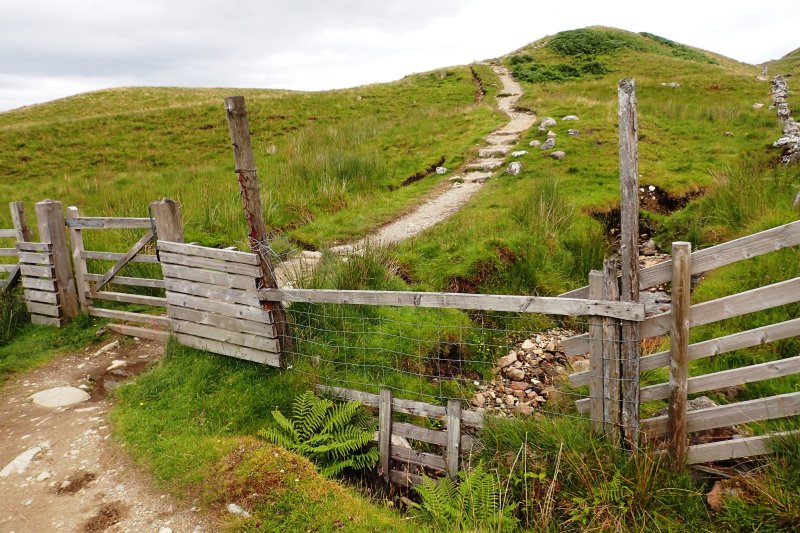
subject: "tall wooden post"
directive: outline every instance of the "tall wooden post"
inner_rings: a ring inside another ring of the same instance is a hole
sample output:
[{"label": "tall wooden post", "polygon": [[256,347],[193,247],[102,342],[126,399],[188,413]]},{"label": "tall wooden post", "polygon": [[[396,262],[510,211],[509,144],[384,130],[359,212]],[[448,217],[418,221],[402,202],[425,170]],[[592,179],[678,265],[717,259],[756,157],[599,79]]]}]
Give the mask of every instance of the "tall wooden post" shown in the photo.
[{"label": "tall wooden post", "polygon": [[[69,234],[72,251],[72,257],[79,304],[82,312],[88,313],[88,307],[92,306],[93,302],[90,297],[91,288],[87,279],[88,271],[86,260],[83,256],[83,252],[85,248],[81,228],[69,227]],[[66,211],[66,219],[73,219],[79,217],[79,209],[75,206],[69,206]]]},{"label": "tall wooden post", "polygon": [[[606,434],[613,445],[618,446],[621,440],[621,415],[622,411],[621,404],[622,393],[620,384],[621,376],[620,320],[610,317],[603,317],[602,325],[603,341],[603,348],[602,357],[604,361],[603,377],[604,385],[604,428]],[[619,301],[619,285],[615,260],[607,258],[604,262],[603,276],[602,299],[608,301]]]},{"label": "tall wooden post", "polygon": [[[26,220],[23,202],[10,202],[9,205],[11,216],[13,226],[16,232],[16,242],[27,242],[32,240],[31,232]],[[6,282],[5,289],[10,291],[21,278],[21,271],[18,265],[10,274]]]},{"label": "tall wooden post", "polygon": [[447,407],[447,436],[446,461],[447,475],[452,479],[456,479],[459,471],[460,445],[461,431],[460,425],[461,423],[461,401],[454,399],[449,399]]},{"label": "tall wooden post", "polygon": [[[620,301],[639,302],[639,265],[638,260],[639,214],[638,156],[637,119],[635,81],[630,78],[620,80],[618,89],[619,105],[620,181],[621,203],[620,207],[621,237],[620,249],[621,257],[621,274]],[[621,361],[622,415],[623,435],[628,446],[634,450],[638,444],[639,426],[639,384],[640,367],[639,324],[632,321],[621,321]]]},{"label": "tall wooden post", "polygon": [[56,282],[59,301],[64,318],[71,318],[79,315],[79,309],[76,286],[70,259],[70,249],[67,242],[65,226],[65,219],[60,201],[46,200],[36,204],[35,208],[40,242],[51,243],[52,249]]},{"label": "tall wooden post", "polygon": [[[243,96],[225,97],[225,106],[242,202],[249,231],[248,240],[253,252],[259,257],[262,274],[259,288],[277,288],[277,282],[269,252],[266,226],[264,220],[256,168],[252,149],[247,112]],[[289,334],[286,314],[280,302],[262,302],[262,307],[272,312],[283,354],[292,350],[292,343]]]},{"label": "tall wooden post", "polygon": [[184,233],[181,215],[180,206],[173,199],[164,198],[150,203],[150,214],[154,221],[157,239],[167,241],[180,243],[184,242]]},{"label": "tall wooden post", "polygon": [[691,277],[691,244],[687,242],[673,242],[672,247],[672,295],[670,334],[670,377],[669,381],[670,391],[668,410],[668,428],[669,440],[668,451],[676,467],[682,468],[685,464],[687,451],[687,394],[689,338],[689,324]]},{"label": "tall wooden post", "polygon": [[[603,332],[603,316],[591,316],[589,324],[589,367],[590,381],[589,385],[590,423],[593,430],[597,433],[604,432],[605,404],[604,398],[605,392],[604,372],[606,363],[603,352],[604,337]],[[603,300],[603,271],[593,270],[589,274],[589,298],[593,300]]]},{"label": "tall wooden post", "polygon": [[392,407],[393,395],[391,390],[387,388],[381,388],[379,392],[379,435],[378,439],[379,459],[379,469],[381,474],[387,482],[390,480],[391,468],[391,447],[392,425]]}]

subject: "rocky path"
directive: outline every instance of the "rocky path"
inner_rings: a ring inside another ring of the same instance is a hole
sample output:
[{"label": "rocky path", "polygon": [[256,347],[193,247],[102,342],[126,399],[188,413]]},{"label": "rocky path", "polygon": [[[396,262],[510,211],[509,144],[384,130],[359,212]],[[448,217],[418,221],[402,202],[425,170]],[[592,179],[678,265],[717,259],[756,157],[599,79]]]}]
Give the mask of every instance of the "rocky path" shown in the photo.
[{"label": "rocky path", "polygon": [[[470,198],[493,176],[502,169],[506,155],[522,134],[536,122],[536,116],[530,113],[517,111],[514,106],[522,94],[521,88],[504,66],[492,66],[502,83],[501,96],[497,98],[499,108],[511,118],[508,124],[484,137],[485,147],[479,149],[478,157],[466,163],[462,172],[453,176],[428,199],[411,212],[380,228],[375,232],[353,243],[330,248],[334,253],[343,254],[356,253],[367,245],[383,245],[397,243],[415,236],[449,217],[463,207]],[[317,252],[307,252],[276,265],[276,276],[281,287],[289,286],[299,274],[313,267],[322,255]]]},{"label": "rocky path", "polygon": [[79,352],[60,358],[46,366],[5,383],[0,395],[0,532],[111,532],[196,533],[214,530],[207,518],[155,488],[148,476],[133,464],[123,449],[112,440],[107,417],[110,405],[105,392],[130,375],[143,371],[149,363],[161,357],[164,347],[156,343],[128,340],[122,346],[113,343],[101,354],[96,347],[85,353]]}]

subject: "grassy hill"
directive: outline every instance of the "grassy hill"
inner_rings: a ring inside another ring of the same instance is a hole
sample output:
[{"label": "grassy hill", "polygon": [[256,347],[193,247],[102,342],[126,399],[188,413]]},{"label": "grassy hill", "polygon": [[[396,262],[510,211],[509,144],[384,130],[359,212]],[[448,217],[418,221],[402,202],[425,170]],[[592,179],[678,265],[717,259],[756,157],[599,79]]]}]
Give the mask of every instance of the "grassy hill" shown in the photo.
[{"label": "grassy hill", "polygon": [[767,63],[771,75],[797,76],[800,72],[800,48],[788,53],[778,60],[774,60]]}]

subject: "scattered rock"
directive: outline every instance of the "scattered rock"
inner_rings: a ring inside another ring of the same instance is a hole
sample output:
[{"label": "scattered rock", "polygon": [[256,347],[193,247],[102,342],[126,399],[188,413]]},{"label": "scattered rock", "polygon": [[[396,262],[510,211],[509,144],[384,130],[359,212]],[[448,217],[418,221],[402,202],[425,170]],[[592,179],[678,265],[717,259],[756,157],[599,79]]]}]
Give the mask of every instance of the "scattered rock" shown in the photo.
[{"label": "scattered rock", "polygon": [[524,350],[532,350],[535,346],[535,345],[531,339],[527,339],[521,344],[520,348]]},{"label": "scattered rock", "polygon": [[576,121],[580,119],[575,115],[568,115],[564,117],[563,116],[562,121]]},{"label": "scattered rock", "polygon": [[109,372],[113,370],[127,366],[127,361],[123,360],[112,360],[111,365],[106,368],[106,371]]},{"label": "scattered rock", "polygon": [[546,134],[547,139],[556,138],[557,136],[557,134],[551,130],[549,132],[548,130],[547,136]]},{"label": "scattered rock", "polygon": [[549,138],[540,146],[540,150],[549,150],[554,148],[555,146],[555,139],[553,138]]},{"label": "scattered rock", "polygon": [[318,251],[312,251],[306,250],[301,253],[302,258],[308,260],[320,260],[322,257],[322,252]]},{"label": "scattered rock", "polygon": [[764,107],[764,104],[762,103],[754,103],[752,106],[753,109],[760,109]]},{"label": "scattered rock", "polygon": [[229,503],[226,507],[229,513],[234,514],[241,516],[245,518],[249,518],[251,514],[238,505],[234,503]]},{"label": "scattered rock", "polygon": [[544,131],[548,128],[556,126],[557,124],[556,120],[551,117],[544,117],[538,128],[539,131]]},{"label": "scattered rock", "polygon": [[777,109],[777,115],[782,124],[783,134],[778,140],[773,143],[773,146],[783,150],[783,155],[781,161],[785,164],[800,163],[800,123],[796,121],[792,118],[788,102],[788,97],[789,91],[787,83],[783,76],[776,76],[772,82],[772,94],[774,105]]},{"label": "scattered rock", "polygon": [[473,399],[471,403],[476,407],[477,407],[481,408],[485,406],[486,400],[485,396],[481,393],[477,393]]},{"label": "scattered rock", "polygon": [[569,129],[567,133],[569,137],[570,136],[579,136],[581,131],[573,129]]},{"label": "scattered rock", "polygon": [[520,162],[516,161],[511,163],[508,167],[506,172],[511,175],[518,175],[521,171],[522,166]]},{"label": "scattered rock", "polygon": [[173,530],[169,527],[161,527],[158,532],[159,533],[173,533]]},{"label": "scattered rock", "polygon": [[641,255],[648,256],[654,256],[657,252],[656,245],[653,239],[649,239],[644,243],[640,247],[640,251]]},{"label": "scattered rock", "polygon": [[541,144],[542,143],[538,140],[532,140],[531,142],[530,140],[529,146],[534,147],[539,147]]},{"label": "scattered rock", "polygon": [[43,471],[37,476],[36,481],[39,482],[49,479],[53,476],[52,475],[49,471],[45,470],[46,471]]},{"label": "scattered rock", "polygon": [[[520,368],[510,368],[505,371],[506,377],[513,380],[517,381],[521,380],[525,378],[525,371]],[[520,389],[523,390],[525,389]]]},{"label": "scattered rock", "polygon": [[676,82],[669,82],[663,83],[662,81],[661,85],[664,86],[674,88],[680,87],[680,84]]},{"label": "scattered rock", "polygon": [[529,416],[533,414],[534,410],[530,403],[521,403],[515,407],[515,412],[518,414],[524,416]]},{"label": "scattered rock", "polygon": [[566,154],[562,151],[554,151],[548,155],[550,156],[550,157],[557,160],[561,160],[565,158]]},{"label": "scattered rock", "polygon": [[525,150],[519,150],[511,153],[511,156],[514,157],[519,157],[527,154],[528,152]]},{"label": "scattered rock", "polygon": [[93,357],[96,357],[105,353],[111,350],[118,348],[120,345],[119,340],[116,340],[107,344],[102,347],[93,354]]},{"label": "scattered rock", "polygon": [[740,497],[743,493],[742,489],[734,485],[738,481],[734,478],[731,479],[719,480],[715,482],[712,488],[706,496],[706,500],[710,509],[717,513],[723,510],[725,499]]},{"label": "scattered rock", "polygon": [[498,362],[498,367],[502,369],[509,366],[514,363],[518,361],[517,354],[513,352],[501,358]]},{"label": "scattered rock", "polygon": [[[530,388],[531,384],[527,382],[517,381],[511,381],[509,385],[512,390],[519,391],[524,391]],[[525,372],[521,371],[524,377]]]},{"label": "scattered rock", "polygon": [[731,131],[727,131],[723,133],[725,134],[723,135],[728,136],[732,136],[735,134]]},{"label": "scattered rock", "polygon": [[758,81],[767,81],[768,79],[768,66],[766,65],[762,65],[762,70],[760,74],[760,75],[755,78]]},{"label": "scattered rock", "polygon": [[435,168],[435,170],[436,174],[441,175],[443,175],[447,173],[448,171],[447,167],[439,166]]},{"label": "scattered rock", "polygon": [[24,473],[34,458],[41,452],[43,448],[39,446],[36,446],[21,453],[5,466],[0,472],[0,477],[7,477],[14,473],[20,474]]},{"label": "scattered rock", "polygon": [[38,392],[31,396],[33,403],[42,407],[53,408],[62,407],[71,405],[89,400],[90,396],[87,392],[76,387],[57,387]]}]

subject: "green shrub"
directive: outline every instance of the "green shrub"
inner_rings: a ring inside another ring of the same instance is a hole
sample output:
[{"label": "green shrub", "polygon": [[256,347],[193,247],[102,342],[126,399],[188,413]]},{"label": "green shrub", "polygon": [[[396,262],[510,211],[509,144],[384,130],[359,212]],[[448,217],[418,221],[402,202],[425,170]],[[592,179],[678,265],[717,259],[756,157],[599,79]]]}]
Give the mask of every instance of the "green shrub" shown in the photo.
[{"label": "green shrub", "polygon": [[705,63],[714,64],[718,63],[716,60],[707,56],[701,52],[684,45],[663,37],[647,32],[640,32],[640,35],[670,48],[671,55],[683,59]]},{"label": "green shrub", "polygon": [[633,37],[621,32],[587,28],[585,29],[571,30],[558,33],[547,45],[551,49],[563,55],[570,56],[593,56],[601,54],[611,54],[623,48],[628,48],[636,50],[642,50],[646,48]]},{"label": "green shrub", "polygon": [[22,292],[21,290],[16,289],[6,293],[0,293],[0,347],[10,341],[16,331],[20,329],[23,325],[29,322],[28,314],[26,308]]}]

